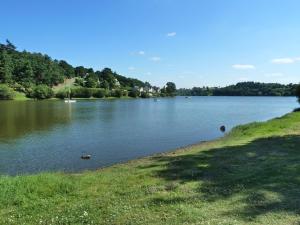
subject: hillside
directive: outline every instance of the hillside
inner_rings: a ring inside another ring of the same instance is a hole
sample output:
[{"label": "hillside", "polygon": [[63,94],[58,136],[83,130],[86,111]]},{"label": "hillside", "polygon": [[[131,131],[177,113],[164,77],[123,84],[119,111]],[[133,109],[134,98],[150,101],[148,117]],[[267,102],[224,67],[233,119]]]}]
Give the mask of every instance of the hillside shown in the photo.
[{"label": "hillside", "polygon": [[[65,80],[73,79],[72,83],[75,83],[77,86],[85,88],[102,88],[109,91],[114,89],[129,90],[135,87],[140,87],[151,86],[148,82],[144,82],[137,79],[125,77],[113,71],[109,68],[105,68],[100,71],[95,71],[91,68],[86,68],[83,66],[74,67],[64,60],[56,60],[45,54],[37,53],[33,53],[25,51],[20,52],[8,39],[6,44],[0,44],[0,84],[6,84],[11,88],[18,92],[22,92],[29,97],[35,98],[53,96],[53,94],[50,89],[55,86],[63,85]],[[44,92],[44,96],[36,96],[35,92]],[[38,87],[38,91],[34,90]]]}]

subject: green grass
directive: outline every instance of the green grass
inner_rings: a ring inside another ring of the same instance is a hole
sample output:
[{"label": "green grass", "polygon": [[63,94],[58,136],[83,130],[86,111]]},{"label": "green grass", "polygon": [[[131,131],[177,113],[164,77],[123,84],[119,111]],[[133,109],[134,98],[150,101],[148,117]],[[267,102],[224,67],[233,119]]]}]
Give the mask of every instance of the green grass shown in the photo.
[{"label": "green grass", "polygon": [[15,96],[13,100],[22,101],[29,100],[31,99],[27,98],[25,94],[20,92],[16,92],[15,90]]},{"label": "green grass", "polygon": [[218,140],[188,147],[169,153],[154,156],[132,161],[96,171],[77,174],[49,173],[27,176],[20,176],[14,177],[4,176],[0,177],[0,224],[173,224],[299,224],[300,218],[300,111],[263,123],[254,123],[236,127],[230,134]]}]

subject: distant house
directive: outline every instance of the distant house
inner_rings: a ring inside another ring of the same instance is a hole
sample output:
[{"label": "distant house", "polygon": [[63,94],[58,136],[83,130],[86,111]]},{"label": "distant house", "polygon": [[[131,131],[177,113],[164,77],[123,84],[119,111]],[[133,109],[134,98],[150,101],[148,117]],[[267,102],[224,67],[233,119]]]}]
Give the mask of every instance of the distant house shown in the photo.
[{"label": "distant house", "polygon": [[135,86],[131,89],[136,90],[137,90],[142,93],[143,92],[145,92],[149,94],[149,96],[153,96],[153,94],[157,94],[160,93],[160,88],[156,87],[151,87],[147,86],[143,87]]},{"label": "distant house", "polygon": [[116,87],[120,87],[121,86],[119,81],[115,78],[114,80],[115,84]]},{"label": "distant house", "polygon": [[143,87],[135,86],[131,89],[134,90],[136,90],[142,92],[144,91],[144,88]]}]

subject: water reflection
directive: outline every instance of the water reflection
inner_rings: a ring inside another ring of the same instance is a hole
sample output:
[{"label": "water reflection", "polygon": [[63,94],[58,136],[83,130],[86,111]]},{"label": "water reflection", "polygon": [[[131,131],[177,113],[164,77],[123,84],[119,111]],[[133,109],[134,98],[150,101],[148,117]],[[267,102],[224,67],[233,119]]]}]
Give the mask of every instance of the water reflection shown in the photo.
[{"label": "water reflection", "polygon": [[65,124],[71,122],[72,112],[72,108],[71,104],[58,103],[57,101],[56,103],[49,101],[42,101],[38,102],[34,101],[19,102],[5,101],[0,103],[0,141],[2,140],[15,139],[31,132],[41,131],[45,131],[58,124]]}]

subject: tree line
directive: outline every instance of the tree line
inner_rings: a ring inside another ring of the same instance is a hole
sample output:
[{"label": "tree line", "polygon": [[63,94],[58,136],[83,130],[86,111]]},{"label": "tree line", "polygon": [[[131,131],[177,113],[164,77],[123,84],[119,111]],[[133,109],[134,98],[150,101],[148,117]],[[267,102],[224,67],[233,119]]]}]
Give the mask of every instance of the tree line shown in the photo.
[{"label": "tree line", "polygon": [[289,84],[287,85],[275,83],[270,83],[248,82],[240,82],[235,85],[231,85],[224,87],[195,87],[191,89],[177,89],[177,95],[182,96],[295,96],[298,85],[294,84]]},{"label": "tree line", "polygon": [[298,101],[300,104],[300,86],[299,84],[296,90],[296,96],[298,97]]},{"label": "tree line", "polygon": [[[28,97],[42,99],[49,98],[54,96],[64,98],[69,94],[74,97],[120,97],[127,95],[134,97],[149,97],[154,94],[161,96],[167,96],[174,95],[176,88],[175,83],[169,82],[163,89],[153,86],[148,82],[144,82],[140,80],[123,76],[114,71],[109,68],[105,68],[100,71],[96,71],[92,68],[87,68],[83,66],[74,67],[64,60],[56,60],[45,54],[37,53],[33,53],[25,51],[18,51],[14,45],[8,39],[5,44],[0,43],[0,98],[5,99],[9,99],[13,98],[13,91],[22,92]],[[53,88],[57,85],[64,83],[68,79],[76,79],[70,94],[68,89],[61,89],[58,93],[54,93]]]}]

